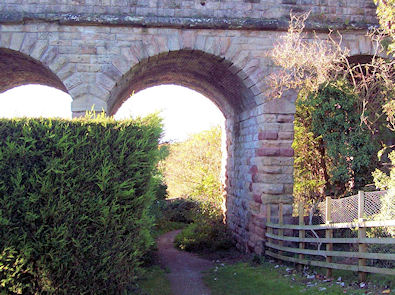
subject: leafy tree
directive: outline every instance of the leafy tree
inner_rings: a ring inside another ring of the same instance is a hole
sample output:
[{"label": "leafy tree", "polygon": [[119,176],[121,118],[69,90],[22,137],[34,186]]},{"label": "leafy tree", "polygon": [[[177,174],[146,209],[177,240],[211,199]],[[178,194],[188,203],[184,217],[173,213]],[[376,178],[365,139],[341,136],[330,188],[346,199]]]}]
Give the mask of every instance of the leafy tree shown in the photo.
[{"label": "leafy tree", "polygon": [[350,58],[348,50],[341,45],[337,38],[330,34],[324,39],[320,39],[317,35],[307,36],[303,30],[308,14],[292,15],[288,33],[283,35],[275,46],[271,53],[274,62],[280,69],[270,75],[269,80],[272,91],[269,95],[279,97],[288,90],[300,91],[295,119],[295,139],[293,144],[295,151],[295,200],[317,200],[327,193],[343,194],[362,187],[372,180],[371,174],[377,161],[376,154],[379,147],[372,142],[384,144],[393,141],[394,133],[388,131],[387,125],[394,129],[395,106],[393,100],[395,93],[395,61],[382,59],[383,51],[381,44],[384,36],[378,31],[372,32],[370,36],[376,51],[371,58],[362,61]]},{"label": "leafy tree", "polygon": [[371,172],[377,164],[375,157],[379,148],[378,144],[371,140],[370,132],[365,126],[360,124],[360,114],[354,111],[357,107],[358,99],[347,81],[338,80],[321,86],[317,92],[312,92],[303,103],[307,106],[311,108],[311,129],[316,137],[321,137],[323,141],[327,155],[331,159],[330,172],[329,170],[330,178],[326,186],[326,190],[336,195],[343,194],[351,191],[356,188],[360,188],[372,181]]},{"label": "leafy tree", "polygon": [[201,202],[206,203],[209,207],[216,208],[220,208],[223,201],[220,178],[221,168],[221,127],[216,127],[209,130],[193,135],[184,142],[172,144],[169,147],[170,153],[164,164],[164,173],[168,188],[169,197],[191,197]]}]

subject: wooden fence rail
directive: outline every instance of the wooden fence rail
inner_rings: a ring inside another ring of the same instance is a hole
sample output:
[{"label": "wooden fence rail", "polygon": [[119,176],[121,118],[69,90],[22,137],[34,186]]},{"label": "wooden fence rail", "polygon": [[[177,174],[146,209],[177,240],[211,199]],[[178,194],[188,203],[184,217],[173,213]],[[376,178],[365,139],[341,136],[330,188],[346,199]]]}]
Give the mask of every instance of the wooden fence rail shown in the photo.
[{"label": "wooden fence rail", "polygon": [[[303,265],[309,265],[322,267],[327,269],[327,277],[332,277],[332,269],[337,269],[355,271],[359,272],[359,279],[365,282],[367,273],[374,273],[391,275],[395,275],[395,268],[389,268],[367,266],[367,260],[376,260],[395,261],[395,252],[389,253],[374,253],[368,252],[368,244],[391,245],[395,245],[395,237],[372,238],[368,238],[366,234],[366,228],[380,228],[395,227],[395,220],[373,221],[364,221],[364,215],[365,201],[363,192],[359,192],[358,197],[358,220],[354,222],[340,223],[333,223],[331,219],[332,205],[331,197],[326,199],[325,210],[325,224],[313,225],[305,225],[303,205],[299,204],[299,220],[298,225],[294,224],[284,224],[283,211],[281,202],[278,206],[279,212],[277,224],[271,222],[271,206],[267,205],[267,225],[266,238],[267,238],[265,254],[271,257],[285,261],[296,263],[299,269]],[[334,231],[339,229],[355,229],[358,233],[358,238],[333,238]],[[358,251],[333,251],[333,244],[354,244]],[[334,257],[341,257],[358,259],[358,264],[356,265],[337,263],[332,262]],[[306,238],[306,231],[325,231],[325,239],[322,232],[314,238]],[[325,249],[308,249],[308,243],[325,244]],[[292,230],[298,231],[298,236],[287,236],[283,234]],[[310,258],[306,258],[307,255],[313,257],[320,256],[325,258],[325,260],[317,260]],[[273,232],[277,229],[277,235]]]}]

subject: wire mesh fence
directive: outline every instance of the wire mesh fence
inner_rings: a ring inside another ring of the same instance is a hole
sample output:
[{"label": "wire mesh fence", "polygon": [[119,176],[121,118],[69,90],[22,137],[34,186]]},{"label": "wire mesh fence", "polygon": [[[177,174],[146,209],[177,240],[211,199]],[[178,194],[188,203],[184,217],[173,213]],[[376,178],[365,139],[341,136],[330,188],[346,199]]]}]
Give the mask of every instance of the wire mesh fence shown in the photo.
[{"label": "wire mesh fence", "polygon": [[[363,213],[364,220],[390,220],[395,219],[395,199],[386,197],[388,191],[375,191],[371,192],[364,192]],[[332,223],[349,223],[358,221],[358,204],[359,194],[343,198],[331,200],[330,217]],[[366,236],[369,238],[395,238],[395,229],[388,227],[375,227],[366,229]],[[312,224],[325,224],[327,220],[326,200],[317,204],[312,219]],[[395,253],[395,245],[369,244],[367,248],[367,252],[374,253]],[[339,229],[334,231],[334,238],[358,238],[358,229],[353,227],[349,228]],[[352,244],[335,244],[333,247],[335,251],[358,251],[358,245]],[[375,261],[371,260],[367,265],[375,265],[380,264],[381,267],[395,267],[394,261]],[[307,236],[314,236],[314,234],[306,233]]]},{"label": "wire mesh fence", "polygon": [[[355,222],[358,218],[358,195],[353,195],[348,197],[337,199],[332,199],[331,210],[331,222],[338,223]],[[387,191],[376,191],[374,192],[364,192],[364,218],[371,220],[378,216],[382,213],[383,205],[383,201]],[[314,220],[316,224],[325,223],[327,218],[326,215],[326,201],[317,204],[316,209],[314,213]],[[389,210],[389,214],[388,219],[395,219],[394,210]],[[393,202],[395,206],[395,199],[392,199]]]}]

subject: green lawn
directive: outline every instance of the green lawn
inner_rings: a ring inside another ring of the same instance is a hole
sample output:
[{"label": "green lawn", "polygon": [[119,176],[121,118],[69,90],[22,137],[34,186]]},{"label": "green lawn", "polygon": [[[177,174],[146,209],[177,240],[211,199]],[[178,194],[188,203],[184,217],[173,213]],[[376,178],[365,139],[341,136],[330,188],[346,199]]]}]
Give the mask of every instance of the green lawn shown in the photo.
[{"label": "green lawn", "polygon": [[143,292],[144,295],[172,295],[169,281],[166,277],[166,273],[163,269],[156,265],[151,267],[147,271],[146,275],[138,282],[139,286]]},{"label": "green lawn", "polygon": [[[286,267],[282,266],[275,268],[275,265],[266,262],[261,265],[253,266],[247,263],[239,263],[231,265],[220,266],[211,270],[205,277],[205,281],[212,291],[212,295],[283,295],[306,294],[312,295],[319,294],[331,295],[344,294],[351,294],[355,295],[364,294],[381,294],[383,287],[369,290],[348,286],[349,282],[346,280],[345,287],[341,287],[334,282],[330,283],[321,281],[317,279],[309,280],[299,274],[290,274],[285,271]],[[395,294],[393,290],[390,294]],[[315,286],[307,286],[315,284]]]}]

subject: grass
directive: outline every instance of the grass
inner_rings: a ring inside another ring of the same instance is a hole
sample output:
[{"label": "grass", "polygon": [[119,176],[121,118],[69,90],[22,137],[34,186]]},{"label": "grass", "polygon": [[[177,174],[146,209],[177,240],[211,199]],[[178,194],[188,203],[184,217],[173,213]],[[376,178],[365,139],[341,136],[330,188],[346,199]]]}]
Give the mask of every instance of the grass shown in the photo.
[{"label": "grass", "polygon": [[[384,275],[380,274],[369,274],[367,279],[370,285],[374,286],[380,289],[395,289],[395,276]],[[352,284],[353,283],[358,282],[358,273],[350,271],[342,270],[337,270],[333,269],[333,277],[337,279],[339,277],[348,284]],[[318,268],[312,268],[312,270],[319,274],[325,275],[325,269],[316,267]],[[395,291],[390,294],[395,294]]]},{"label": "grass", "polygon": [[[353,295],[372,294],[380,294],[384,288],[362,289],[355,286],[349,286],[349,283],[346,279],[345,287],[341,287],[334,282],[324,282],[318,279],[308,279],[297,273],[288,273],[285,266],[279,266],[275,269],[275,265],[264,261],[261,265],[253,265],[246,263],[238,263],[221,267],[217,267],[213,269],[205,275],[205,282],[211,290],[213,295],[284,295],[307,294],[311,295],[322,294],[328,295],[349,294]],[[335,274],[340,274],[344,276],[348,279],[354,279],[348,274],[335,272]],[[378,280],[382,282],[383,277]],[[390,294],[395,294],[393,290]]]},{"label": "grass", "polygon": [[172,295],[169,281],[166,277],[166,273],[163,269],[156,265],[146,269],[146,273],[144,277],[140,280],[138,284],[142,291],[142,294],[147,295]]}]

